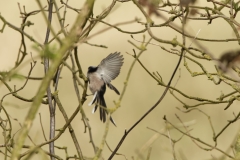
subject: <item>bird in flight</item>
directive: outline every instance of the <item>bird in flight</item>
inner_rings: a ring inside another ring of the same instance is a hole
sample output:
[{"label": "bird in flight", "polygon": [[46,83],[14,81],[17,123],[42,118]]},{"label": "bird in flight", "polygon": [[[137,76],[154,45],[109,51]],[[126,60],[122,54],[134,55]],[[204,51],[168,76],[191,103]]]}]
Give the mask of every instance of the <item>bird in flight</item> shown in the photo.
[{"label": "bird in flight", "polygon": [[[114,90],[118,95],[120,94],[118,90],[111,84],[112,79],[113,80],[119,75],[122,64],[123,66],[123,61],[124,59],[122,55],[120,55],[120,52],[110,53],[106,58],[104,58],[98,66],[90,66],[88,69],[87,75],[89,82],[89,88],[93,95],[93,99],[92,100],[89,104],[89,106],[95,103],[96,103],[95,107],[93,109],[93,114],[97,109],[99,106],[100,114],[100,120],[103,122],[107,121],[106,120],[106,116],[109,112],[104,108],[107,108],[106,103],[104,97],[104,95],[106,91],[106,85],[112,90]],[[110,115],[110,119],[112,123],[116,126],[116,124]]]}]

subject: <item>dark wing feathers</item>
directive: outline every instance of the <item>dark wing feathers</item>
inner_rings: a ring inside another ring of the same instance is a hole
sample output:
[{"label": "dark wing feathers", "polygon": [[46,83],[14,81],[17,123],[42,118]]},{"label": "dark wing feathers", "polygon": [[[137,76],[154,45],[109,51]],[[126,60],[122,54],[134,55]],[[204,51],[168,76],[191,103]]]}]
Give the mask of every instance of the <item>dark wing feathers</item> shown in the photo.
[{"label": "dark wing feathers", "polygon": [[120,92],[110,83],[108,83],[107,86],[111,89],[115,91],[119,96],[120,94]]},{"label": "dark wing feathers", "polygon": [[101,75],[105,83],[107,84],[109,83],[119,75],[121,67],[123,63],[123,59],[124,59],[122,55],[120,55],[120,52],[117,52],[109,54],[106,58],[102,60],[98,67],[97,73],[101,74]]}]

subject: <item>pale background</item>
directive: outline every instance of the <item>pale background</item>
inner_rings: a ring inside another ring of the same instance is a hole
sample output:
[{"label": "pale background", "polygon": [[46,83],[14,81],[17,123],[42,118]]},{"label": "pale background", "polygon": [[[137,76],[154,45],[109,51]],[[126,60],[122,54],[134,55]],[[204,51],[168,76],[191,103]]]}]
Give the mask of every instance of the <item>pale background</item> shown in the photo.
[{"label": "pale background", "polygon": [[[159,98],[165,88],[158,85],[137,63],[134,67],[127,89],[120,108],[113,115],[118,127],[115,127],[110,123],[110,130],[108,134],[107,141],[112,149],[117,145],[125,130],[130,128]],[[138,154],[137,150],[143,146],[155,133],[145,128],[148,127],[160,130],[165,127],[163,116],[166,115],[169,121],[175,124],[179,123],[174,114],[178,114],[183,121],[187,121],[196,120],[196,124],[192,126],[193,130],[191,134],[213,145],[211,128],[206,117],[196,111],[186,114],[179,112],[175,107],[183,107],[169,92],[166,97],[159,106],[140,123],[128,136],[118,152],[124,154],[130,159]],[[135,43],[128,34],[124,34],[114,29],[108,31],[88,41],[92,43],[106,45],[108,49],[94,47],[84,44],[79,46],[78,51],[81,65],[85,74],[89,65],[98,65],[100,61],[110,53],[117,51],[122,53],[125,60],[119,77],[111,83],[121,92],[123,87],[126,76],[133,59],[133,58],[125,52],[132,53],[133,46],[126,41],[130,40]],[[181,63],[181,77],[176,87],[185,93],[185,94],[214,100],[220,96],[221,91],[226,94],[233,90],[228,86],[223,84],[217,86],[205,76],[197,77],[192,77]],[[158,71],[161,75],[165,83],[167,83],[175,67],[178,60],[178,56],[172,55],[162,50],[157,46],[149,45],[148,50],[142,55],[140,59],[151,72]],[[230,26],[222,19],[217,19],[209,26],[206,21],[189,21],[186,30],[194,36],[201,29],[198,37],[205,38],[218,39],[235,38]],[[4,33],[0,33],[0,71],[6,71],[13,67],[15,62],[20,42],[20,34],[6,26]],[[223,110],[227,104],[219,105],[208,105],[199,107],[204,111],[211,116],[213,124],[217,133],[227,124],[227,120],[233,119],[233,112],[238,113],[238,109],[239,102],[235,101],[233,105],[226,111]],[[77,101],[72,82],[72,76],[67,69],[63,69],[62,78],[59,85],[59,95],[69,117],[73,113],[77,106]],[[0,0],[0,12],[9,22],[20,27],[21,21],[17,2],[20,2],[21,6],[25,5],[27,11],[37,10],[38,7],[35,1],[26,0],[16,1],[15,0],[9,1]],[[142,21],[146,21],[141,13],[131,1],[127,3],[117,3],[111,14],[104,20],[112,24],[132,20],[136,17],[142,18]],[[14,133],[21,128],[17,122],[23,123],[26,114],[31,104],[23,102],[9,95],[4,101],[6,109],[12,118],[16,118],[19,122],[12,120],[13,132]],[[182,151],[188,159],[194,160],[209,159],[212,155],[217,157],[221,155],[218,151],[207,152],[200,149],[188,138],[184,137],[181,141],[176,144],[176,152]],[[91,157],[95,154],[90,143],[88,133],[83,133],[84,129],[79,113],[72,123],[74,129],[84,156]],[[99,146],[105,129],[105,125],[99,121],[99,113],[91,114],[92,107],[87,106],[92,97],[89,97],[83,106],[92,126],[93,138],[97,147]],[[161,135],[152,146],[151,160],[157,160],[161,159],[166,160],[172,159],[172,154],[170,141]],[[47,27],[40,13],[36,16],[32,16],[29,20],[35,25],[25,29],[30,34],[37,40],[43,44]],[[200,42],[218,58],[225,51],[239,48],[238,42],[217,43],[213,42]],[[220,137],[218,143],[218,147],[224,150],[228,149],[239,129],[239,121],[229,127]],[[54,145],[61,146],[67,146],[69,155],[77,154],[68,130],[58,139]],[[165,26],[164,28],[154,28],[155,35],[160,38],[170,40],[176,37],[181,43],[181,35]],[[38,144],[44,141],[39,121],[39,115],[37,115],[31,130],[29,134],[36,144]],[[25,89],[20,92],[21,96],[31,98],[36,92],[40,82],[30,80]],[[42,116],[42,120],[45,127],[45,131],[48,138],[49,124],[49,112],[47,106],[42,105],[38,111]],[[94,15],[97,15],[112,2],[111,0],[99,1],[95,3]],[[117,100],[118,96],[112,91],[108,89],[105,96],[108,107],[114,107],[113,100]],[[39,60],[34,70],[32,76],[40,77],[44,75],[43,70],[43,66]],[[61,128],[65,122],[58,108],[56,111],[56,129]],[[142,30],[145,27],[138,24],[131,24],[133,25],[121,26],[122,29],[130,31]],[[76,17],[75,13],[68,10],[66,23],[72,24]],[[215,71],[214,66],[215,62],[199,61],[210,71]],[[76,0],[70,0],[68,4],[80,9],[82,3]],[[27,76],[30,66],[27,62],[19,72]],[[10,83],[12,88],[14,84],[18,89],[25,82],[12,80]],[[4,85],[0,84],[0,97],[9,92]],[[170,130],[171,138],[176,139],[182,135],[179,132]],[[27,40],[28,51],[37,54],[33,47],[33,43]],[[195,104],[199,102],[189,100],[182,97],[177,94],[186,104]],[[61,29],[54,14],[53,24],[56,30]],[[201,71],[199,67],[192,63],[188,62],[193,71]],[[106,160],[111,152],[106,148],[104,148],[103,155]],[[91,32],[94,33],[107,26],[100,24]],[[61,150],[55,149],[56,153],[64,158],[66,154]],[[163,22],[159,18],[152,16],[156,24]],[[134,35],[137,40],[142,40],[142,34]],[[121,160],[125,157],[115,155],[114,160]],[[201,1],[202,6],[208,5],[212,7],[211,3]],[[178,71],[172,83],[175,84],[179,75]],[[187,39],[187,46],[191,43],[192,39]],[[0,135],[0,144],[3,144],[3,139]],[[30,59],[30,55],[27,55],[26,61]],[[141,154],[146,157],[147,151]],[[33,145],[28,139],[27,144]],[[173,46],[165,45],[168,49]],[[229,11],[225,9],[225,14]],[[240,20],[239,15],[236,20]],[[0,113],[1,117],[5,114]],[[42,147],[47,149],[47,146]],[[0,153],[0,160],[2,156]]]}]

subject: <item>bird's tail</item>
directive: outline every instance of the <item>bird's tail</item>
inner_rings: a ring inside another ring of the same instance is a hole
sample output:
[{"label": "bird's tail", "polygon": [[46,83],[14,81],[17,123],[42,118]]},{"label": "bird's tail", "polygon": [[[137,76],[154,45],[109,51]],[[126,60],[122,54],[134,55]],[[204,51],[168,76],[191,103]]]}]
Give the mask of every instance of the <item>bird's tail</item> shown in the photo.
[{"label": "bird's tail", "polygon": [[[100,114],[100,119],[102,122],[106,122],[106,116],[108,113],[108,111],[104,108],[107,108],[105,100],[103,96],[104,95],[98,94],[96,99],[97,101],[96,105],[94,109],[94,113],[97,109],[98,105],[102,106],[100,108],[99,106]],[[110,120],[116,127],[116,124],[112,117],[110,115]]]}]

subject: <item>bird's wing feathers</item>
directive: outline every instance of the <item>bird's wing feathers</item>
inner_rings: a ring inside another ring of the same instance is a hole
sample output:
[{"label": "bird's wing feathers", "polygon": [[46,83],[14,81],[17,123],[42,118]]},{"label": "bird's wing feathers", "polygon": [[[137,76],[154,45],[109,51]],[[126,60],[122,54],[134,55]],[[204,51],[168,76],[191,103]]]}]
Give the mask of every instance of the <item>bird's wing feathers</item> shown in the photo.
[{"label": "bird's wing feathers", "polygon": [[120,93],[111,83],[107,83],[107,86],[111,89],[115,91],[119,96],[120,94]]},{"label": "bird's wing feathers", "polygon": [[109,83],[119,75],[121,67],[123,63],[123,59],[124,59],[122,55],[120,55],[120,52],[114,52],[116,53],[112,53],[106,57],[106,58],[102,60],[98,67],[97,71],[101,76],[103,78],[104,82],[108,84]]}]

